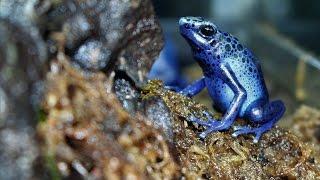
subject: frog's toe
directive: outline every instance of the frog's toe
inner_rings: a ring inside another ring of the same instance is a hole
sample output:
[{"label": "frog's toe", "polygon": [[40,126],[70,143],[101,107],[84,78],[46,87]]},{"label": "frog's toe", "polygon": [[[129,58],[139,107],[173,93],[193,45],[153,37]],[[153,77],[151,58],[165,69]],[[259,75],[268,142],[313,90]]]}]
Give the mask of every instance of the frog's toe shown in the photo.
[{"label": "frog's toe", "polygon": [[238,137],[239,135],[248,134],[255,134],[255,136],[253,140],[254,143],[257,143],[261,137],[263,133],[267,131],[268,129],[261,127],[257,128],[253,128],[246,126],[237,126],[233,128],[236,131],[231,135],[234,137]]},{"label": "frog's toe", "polygon": [[211,127],[215,126],[219,124],[219,121],[217,121],[214,119],[210,119],[206,121],[201,120],[193,116],[191,118],[190,116],[190,121],[198,124],[202,126],[209,127]]},{"label": "frog's toe", "polygon": [[253,129],[247,126],[235,126],[232,128],[236,131],[231,135],[234,137],[238,137],[239,135],[253,133],[254,131]]},{"label": "frog's toe", "polygon": [[209,134],[215,131],[216,130],[212,128],[208,128],[208,129],[199,134],[199,136],[201,139],[205,139]]},{"label": "frog's toe", "polygon": [[230,128],[230,125],[222,121],[216,121],[212,124],[211,125],[211,126],[207,128],[204,132],[200,133],[199,137],[203,139],[211,133],[213,132],[226,130]]},{"label": "frog's toe", "polygon": [[206,137],[206,136],[210,133],[205,131],[201,133],[200,132],[199,136],[201,139],[205,139]]},{"label": "frog's toe", "polygon": [[242,130],[249,130],[252,128],[248,126],[233,126],[233,130],[235,131]]},{"label": "frog's toe", "polygon": [[257,132],[253,140],[254,143],[258,143],[258,142],[260,139],[263,133],[259,133]]},{"label": "frog's toe", "polygon": [[[253,131],[253,132],[255,135],[253,142],[256,143],[260,140],[261,136],[266,132],[269,131],[272,126],[271,127],[268,123],[266,126],[262,126],[258,128],[255,128]],[[270,124],[272,124],[271,122]]]},{"label": "frog's toe", "polygon": [[175,92],[178,92],[182,89],[177,86],[164,86],[164,88]]}]

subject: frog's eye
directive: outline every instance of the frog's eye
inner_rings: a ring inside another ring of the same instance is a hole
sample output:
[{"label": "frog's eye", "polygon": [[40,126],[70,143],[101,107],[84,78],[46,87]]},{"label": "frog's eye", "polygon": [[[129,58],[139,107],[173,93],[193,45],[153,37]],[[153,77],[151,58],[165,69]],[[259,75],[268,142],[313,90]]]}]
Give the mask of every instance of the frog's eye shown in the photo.
[{"label": "frog's eye", "polygon": [[203,25],[205,26],[201,26],[200,29],[200,33],[205,36],[209,37],[214,35],[218,32],[217,31],[213,26],[209,25]]}]

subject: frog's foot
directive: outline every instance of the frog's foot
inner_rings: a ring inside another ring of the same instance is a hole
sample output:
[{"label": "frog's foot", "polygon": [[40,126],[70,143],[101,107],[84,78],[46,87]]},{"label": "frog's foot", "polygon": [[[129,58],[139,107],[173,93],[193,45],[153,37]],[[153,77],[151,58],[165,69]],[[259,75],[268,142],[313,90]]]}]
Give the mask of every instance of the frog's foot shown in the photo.
[{"label": "frog's foot", "polygon": [[211,133],[216,131],[220,131],[229,129],[233,121],[215,121],[215,123],[211,124],[212,125],[208,127],[204,132],[200,133],[199,137],[202,139],[205,139],[207,135],[208,136]]},{"label": "frog's foot", "polygon": [[234,127],[235,132],[231,135],[235,137],[236,137],[242,134],[255,134],[255,137],[253,141],[255,143],[257,143],[262,135],[267,131],[272,128],[275,123],[281,118],[285,111],[285,107],[282,101],[277,100],[279,101],[274,101],[270,103],[263,107],[263,109],[261,112],[264,114],[255,114],[253,112],[250,116],[250,120],[255,123],[260,124],[260,127],[253,128],[245,126],[238,126]]},{"label": "frog's foot", "polygon": [[190,116],[190,121],[198,124],[202,126],[209,127],[215,126],[219,124],[219,121],[215,121],[217,120],[210,118],[209,117],[207,121],[201,120],[200,119],[193,116],[191,118]]},{"label": "frog's foot", "polygon": [[217,126],[219,123],[219,121],[218,121],[211,116],[213,115],[211,115],[206,111],[201,112],[203,113],[203,116],[204,114],[207,120],[206,121],[200,120],[201,119],[194,117],[196,116],[191,116],[190,119],[190,121],[198,124],[202,126],[208,127]]},{"label": "frog's foot", "polygon": [[238,137],[239,135],[246,134],[255,134],[255,136],[253,140],[254,143],[257,143],[261,137],[266,131],[270,130],[275,123],[274,121],[270,121],[260,126],[261,127],[254,128],[247,126],[235,126],[233,129],[236,131],[231,135],[234,137]]},{"label": "frog's foot", "polygon": [[164,86],[164,88],[172,91],[177,92],[181,91],[181,88],[177,86]]}]

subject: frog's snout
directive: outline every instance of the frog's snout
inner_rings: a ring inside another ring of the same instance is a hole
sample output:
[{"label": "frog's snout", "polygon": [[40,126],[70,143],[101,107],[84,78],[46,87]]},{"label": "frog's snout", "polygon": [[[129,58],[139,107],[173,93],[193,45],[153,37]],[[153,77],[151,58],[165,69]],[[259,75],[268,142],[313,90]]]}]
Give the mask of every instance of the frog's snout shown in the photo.
[{"label": "frog's snout", "polygon": [[179,25],[181,26],[185,25],[188,21],[187,22],[187,17],[181,17],[179,21]]},{"label": "frog's snout", "polygon": [[186,17],[182,17],[182,19],[181,17],[179,21],[180,33],[184,34],[185,32],[186,31],[191,28],[190,23],[189,23],[187,18]]},{"label": "frog's snout", "polygon": [[196,31],[204,20],[202,17],[196,17],[189,16],[185,17],[181,17],[179,20],[180,33],[185,35],[192,31]]}]

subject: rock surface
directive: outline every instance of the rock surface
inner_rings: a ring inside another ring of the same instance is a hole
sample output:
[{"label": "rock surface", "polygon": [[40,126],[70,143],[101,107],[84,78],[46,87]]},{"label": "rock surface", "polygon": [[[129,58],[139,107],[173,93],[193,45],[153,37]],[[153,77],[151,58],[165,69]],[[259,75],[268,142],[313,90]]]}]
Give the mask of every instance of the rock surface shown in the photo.
[{"label": "rock surface", "polygon": [[[56,1],[59,3],[51,3],[49,8],[42,13],[46,15],[41,22],[43,26],[49,28],[49,31],[59,31],[63,34],[65,46],[65,52],[69,56],[83,67],[92,71],[103,70],[109,73],[115,70],[120,70],[126,73],[138,86],[146,81],[146,76],[149,71],[154,60],[159,55],[159,51],[162,49],[163,43],[161,29],[155,16],[151,2],[148,0],[110,0],[96,1],[68,0],[66,1]],[[96,42],[97,46],[104,47],[99,52],[94,48],[87,48],[89,42]],[[88,58],[88,54],[94,54],[97,56]],[[50,1],[43,1],[40,6],[45,6],[45,3]],[[88,61],[83,60],[88,59]]]},{"label": "rock surface", "polygon": [[179,167],[175,160],[168,143],[160,131],[149,124],[147,124],[142,115],[130,116],[122,107],[115,94],[106,91],[105,86],[110,86],[108,83],[112,82],[103,74],[96,74],[90,78],[83,76],[75,69],[71,67],[67,62],[63,60],[51,65],[60,70],[48,74],[48,82],[47,89],[43,106],[46,113],[45,121],[40,123],[38,130],[40,139],[43,139],[43,152],[46,158],[45,159],[51,158],[55,161],[51,163],[51,173],[61,175],[65,178],[74,178],[79,176],[83,178],[106,179],[121,179],[125,178],[142,179],[172,179],[179,176]]},{"label": "rock surface", "polygon": [[[88,74],[100,71],[104,71],[108,76],[113,76],[115,72],[122,71],[130,81],[142,84],[146,79],[146,74],[162,47],[162,36],[160,27],[155,17],[152,6],[150,1],[140,0],[125,1],[121,0],[86,1],[74,0],[59,0],[55,1],[47,0],[29,0],[25,1],[13,0],[3,0],[0,4],[0,108],[0,164],[0,176],[5,179],[37,178],[47,177],[46,172],[39,169],[37,161],[43,167],[42,162],[38,161],[39,156],[39,147],[38,142],[35,138],[35,128],[39,119],[44,118],[43,113],[39,108],[44,85],[42,81],[47,72],[47,66],[62,52],[68,54],[69,58],[82,74]],[[51,68],[51,72],[57,70]],[[85,71],[80,71],[82,67]]]},{"label": "rock surface", "polygon": [[304,105],[302,105],[293,115],[291,118],[293,123],[293,126],[291,126],[290,130],[300,138],[303,142],[307,143],[314,152],[315,154],[315,159],[312,160],[317,163],[319,170],[320,168],[320,110]]},{"label": "rock surface", "polygon": [[45,65],[47,54],[45,44],[38,30],[32,15],[33,10],[25,7],[35,5],[35,2],[9,1],[5,0],[0,2],[0,96],[0,170],[0,175],[1,179],[20,179],[23,177],[28,179],[34,177],[35,175],[39,176],[40,172],[35,174],[33,171],[34,162],[37,158],[39,154],[37,142],[34,138],[37,112],[36,108],[39,104],[43,85],[42,80],[46,71]]},{"label": "rock surface", "polygon": [[[151,81],[144,87],[143,92],[144,98],[157,97],[162,99],[172,113],[174,118],[173,125],[174,139],[173,141],[178,152],[178,156],[181,164],[182,175],[188,179],[193,179],[200,177],[207,179],[282,179],[315,179],[320,178],[319,162],[317,156],[317,150],[309,146],[293,134],[283,129],[277,127],[266,133],[258,143],[254,144],[250,136],[243,136],[236,138],[231,137],[232,131],[212,133],[203,141],[199,139],[198,134],[204,129],[190,122],[190,117],[194,116],[205,120],[207,118],[203,112],[210,114],[206,108],[188,98],[174,92],[164,89],[161,81]],[[243,123],[243,120],[238,120],[238,123]]]}]

